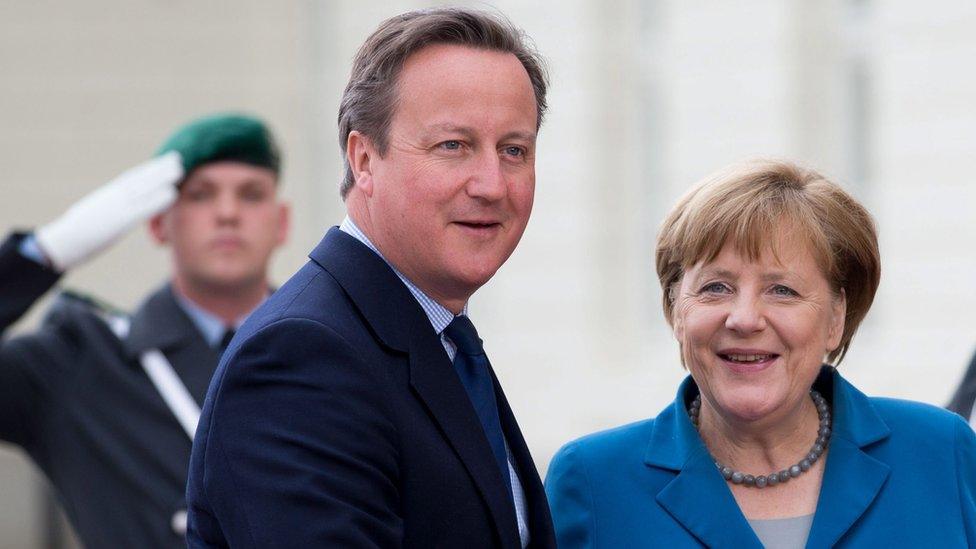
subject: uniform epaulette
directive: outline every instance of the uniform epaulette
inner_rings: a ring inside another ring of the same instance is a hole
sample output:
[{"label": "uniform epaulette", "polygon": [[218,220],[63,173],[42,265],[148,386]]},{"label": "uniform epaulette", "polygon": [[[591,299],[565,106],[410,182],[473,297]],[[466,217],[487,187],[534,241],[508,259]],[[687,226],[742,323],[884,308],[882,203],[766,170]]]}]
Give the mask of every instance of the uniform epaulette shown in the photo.
[{"label": "uniform epaulette", "polygon": [[125,311],[104,300],[98,298],[92,295],[72,290],[62,290],[59,297],[67,300],[84,304],[96,310],[99,314],[113,316],[123,316],[129,314]]}]

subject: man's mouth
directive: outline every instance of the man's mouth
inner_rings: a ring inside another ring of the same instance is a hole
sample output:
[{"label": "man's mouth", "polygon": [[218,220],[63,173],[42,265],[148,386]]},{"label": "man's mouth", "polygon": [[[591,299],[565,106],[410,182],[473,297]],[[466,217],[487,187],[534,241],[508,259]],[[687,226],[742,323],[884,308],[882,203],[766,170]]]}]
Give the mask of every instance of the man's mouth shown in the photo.
[{"label": "man's mouth", "polygon": [[465,228],[478,231],[484,231],[496,228],[501,226],[501,223],[490,221],[456,221],[455,223]]},{"label": "man's mouth", "polygon": [[212,246],[219,249],[228,248],[235,248],[243,246],[243,242],[240,238],[234,237],[221,237],[212,241]]}]

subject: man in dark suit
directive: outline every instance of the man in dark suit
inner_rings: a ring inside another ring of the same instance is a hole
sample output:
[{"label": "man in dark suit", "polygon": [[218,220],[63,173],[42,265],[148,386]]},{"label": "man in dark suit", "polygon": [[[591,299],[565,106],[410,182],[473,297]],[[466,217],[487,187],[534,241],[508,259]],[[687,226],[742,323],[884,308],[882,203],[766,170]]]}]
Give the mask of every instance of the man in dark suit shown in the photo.
[{"label": "man in dark suit", "polygon": [[974,355],[960,383],[947,407],[950,410],[955,412],[963,417],[976,429],[976,355]]},{"label": "man in dark suit", "polygon": [[468,299],[511,255],[525,228],[533,201],[536,136],[545,106],[546,79],[538,56],[525,45],[521,33],[500,17],[464,9],[434,9],[401,15],[383,23],[359,51],[340,108],[340,137],[348,169],[341,190],[349,216],[310,253],[311,260],[245,323],[227,352],[211,384],[192,452],[188,490],[189,518],[188,542],[191,547],[554,547],[553,531],[543,489],[528,449],[467,312]]},{"label": "man in dark suit", "polygon": [[192,438],[203,397],[227,338],[225,331],[235,327],[268,296],[267,266],[272,252],[284,239],[288,223],[287,208],[276,198],[279,156],[271,135],[261,121],[235,114],[203,118],[178,130],[160,151],[160,156],[125,173],[74,205],[67,213],[31,234],[13,234],[0,248],[0,332],[18,319],[70,269],[96,254],[135,224],[148,219],[153,237],[172,250],[172,280],[152,294],[131,318],[90,298],[67,292],[60,294],[38,330],[4,340],[0,346],[0,439],[20,445],[50,480],[82,542],[88,547],[185,548],[185,485]]}]

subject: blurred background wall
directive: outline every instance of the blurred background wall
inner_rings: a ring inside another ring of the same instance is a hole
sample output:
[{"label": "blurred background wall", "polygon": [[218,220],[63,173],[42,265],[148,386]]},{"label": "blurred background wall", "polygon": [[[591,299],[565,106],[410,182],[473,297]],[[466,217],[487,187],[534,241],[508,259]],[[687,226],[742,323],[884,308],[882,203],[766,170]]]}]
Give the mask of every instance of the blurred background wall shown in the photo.
[{"label": "blurred background wall", "polygon": [[[976,3],[966,0],[652,0],[528,2],[501,0],[469,5],[499,9],[530,34],[549,61],[552,82],[549,115],[539,140],[536,207],[526,235],[511,261],[472,299],[471,310],[542,473],[559,445],[587,432],[655,415],[672,398],[683,372],[661,310],[651,254],[657,227],[671,205],[694,181],[735,160],[757,156],[790,157],[834,175],[874,213],[880,226],[884,270],[878,297],[842,368],[864,391],[942,404],[947,400],[976,344],[976,75],[970,67],[976,56]],[[381,20],[431,2],[289,1],[90,0],[82,3],[2,0],[0,4],[0,223],[3,229],[29,228],[50,220],[85,193],[149,156],[171,130],[191,117],[217,110],[244,110],[268,119],[285,149],[284,194],[294,205],[294,235],[274,264],[274,279],[281,283],[304,262],[306,253],[344,213],[337,191],[341,168],[334,117],[355,49]],[[0,548],[73,546],[73,540],[50,519],[43,479],[14,447],[0,448]],[[166,277],[168,257],[139,229],[100,258],[70,273],[62,283],[129,308]],[[43,302],[15,330],[31,329],[46,306]]]}]

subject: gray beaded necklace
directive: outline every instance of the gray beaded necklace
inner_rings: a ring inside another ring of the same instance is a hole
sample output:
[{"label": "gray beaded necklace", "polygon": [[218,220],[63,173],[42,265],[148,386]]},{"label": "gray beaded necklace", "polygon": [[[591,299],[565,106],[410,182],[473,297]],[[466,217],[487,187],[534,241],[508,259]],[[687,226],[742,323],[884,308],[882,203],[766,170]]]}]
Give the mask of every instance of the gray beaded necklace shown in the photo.
[{"label": "gray beaded necklace", "polygon": [[[716,461],[715,463],[722,475],[727,481],[737,485],[743,485],[758,488],[772,487],[790,480],[809,470],[816,461],[821,457],[827,446],[831,435],[831,415],[829,406],[820,393],[815,390],[811,390],[810,395],[816,406],[819,419],[818,437],[808,454],[797,463],[784,470],[766,475],[755,476],[737,471]],[[699,430],[701,399],[700,393],[694,399],[688,409],[688,415],[696,430]]]}]

